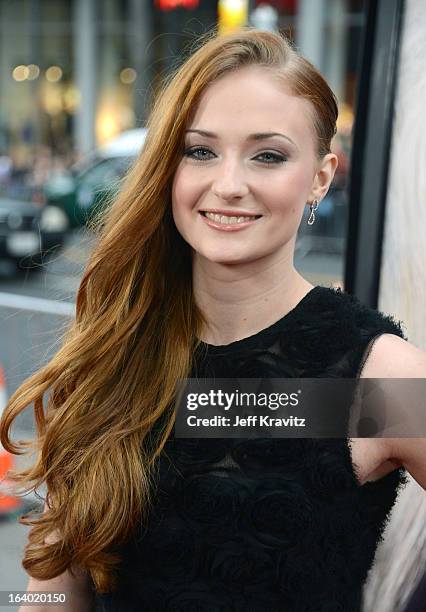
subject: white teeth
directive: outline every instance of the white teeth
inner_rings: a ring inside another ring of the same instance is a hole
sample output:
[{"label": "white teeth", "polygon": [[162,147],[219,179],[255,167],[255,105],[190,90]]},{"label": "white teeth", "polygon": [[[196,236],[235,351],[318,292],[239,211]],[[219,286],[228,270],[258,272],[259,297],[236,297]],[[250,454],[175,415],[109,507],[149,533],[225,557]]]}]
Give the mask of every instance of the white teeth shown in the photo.
[{"label": "white teeth", "polygon": [[234,216],[230,217],[228,216],[215,214],[213,213],[205,212],[205,216],[211,220],[223,224],[228,224],[226,225],[232,224],[241,223],[249,221],[256,220],[256,216],[240,216],[238,217]]}]

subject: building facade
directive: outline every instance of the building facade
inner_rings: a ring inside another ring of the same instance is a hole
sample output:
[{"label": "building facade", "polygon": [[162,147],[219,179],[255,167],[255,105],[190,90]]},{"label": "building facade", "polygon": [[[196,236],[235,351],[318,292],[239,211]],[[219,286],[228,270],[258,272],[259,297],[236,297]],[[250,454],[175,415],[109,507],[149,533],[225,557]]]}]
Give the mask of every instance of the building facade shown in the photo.
[{"label": "building facade", "polygon": [[[84,154],[123,130],[144,124],[154,93],[164,77],[180,63],[198,35],[218,25],[218,0],[65,0],[0,0],[0,153],[24,156],[33,146],[44,145],[60,156],[73,151]],[[268,2],[247,0],[247,21],[259,5],[269,4],[276,12],[278,29],[287,35],[306,56],[322,70],[336,92],[341,105],[341,130],[350,130],[353,116],[358,57],[364,21],[364,0],[272,0]]]}]

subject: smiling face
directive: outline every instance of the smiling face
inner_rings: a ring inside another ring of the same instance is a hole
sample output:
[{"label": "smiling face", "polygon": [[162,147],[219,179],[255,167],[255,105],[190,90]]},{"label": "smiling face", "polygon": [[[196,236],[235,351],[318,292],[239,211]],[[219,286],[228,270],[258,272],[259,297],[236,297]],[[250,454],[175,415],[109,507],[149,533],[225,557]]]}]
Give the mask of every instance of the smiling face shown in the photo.
[{"label": "smiling face", "polygon": [[185,135],[185,151],[174,176],[172,188],[172,208],[174,221],[179,232],[192,249],[195,257],[222,264],[247,264],[263,258],[273,259],[292,254],[297,231],[307,202],[324,195],[334,174],[332,154],[320,162],[316,154],[317,143],[312,120],[312,110],[308,101],[294,95],[266,69],[259,66],[250,66],[225,75],[205,90]]}]

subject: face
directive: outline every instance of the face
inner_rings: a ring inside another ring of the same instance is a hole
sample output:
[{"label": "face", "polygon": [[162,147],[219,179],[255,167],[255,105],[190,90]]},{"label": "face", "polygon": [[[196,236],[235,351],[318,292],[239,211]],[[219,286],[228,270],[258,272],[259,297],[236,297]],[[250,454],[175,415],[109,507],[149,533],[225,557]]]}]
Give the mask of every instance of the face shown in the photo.
[{"label": "face", "polygon": [[195,258],[219,264],[246,264],[262,259],[270,261],[292,253],[296,234],[307,202],[325,195],[334,173],[335,155],[326,156],[320,163],[316,155],[316,141],[309,102],[290,93],[283,84],[259,66],[251,66],[226,75],[205,90],[191,122],[186,128],[184,152],[174,176],[172,188],[172,212],[177,229],[192,249]]}]

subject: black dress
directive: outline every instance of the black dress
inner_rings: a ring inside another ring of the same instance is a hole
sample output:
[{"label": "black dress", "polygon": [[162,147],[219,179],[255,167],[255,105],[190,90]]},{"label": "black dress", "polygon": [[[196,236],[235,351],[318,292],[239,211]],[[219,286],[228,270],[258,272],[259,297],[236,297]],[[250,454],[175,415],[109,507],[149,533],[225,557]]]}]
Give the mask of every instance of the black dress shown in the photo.
[{"label": "black dress", "polygon": [[[408,481],[405,469],[399,468],[377,481],[360,485],[353,467],[348,439],[255,439],[177,439],[171,434],[161,457],[156,502],[148,524],[120,549],[124,557],[120,569],[119,588],[115,593],[96,594],[96,610],[120,612],[285,612],[359,612],[362,608],[362,589],[398,491]],[[390,333],[405,338],[400,322],[360,303],[358,299],[338,289],[316,286],[284,317],[259,333],[224,346],[203,345],[208,354],[197,354],[192,377],[338,377],[353,378],[359,375],[374,339],[382,333]]]}]

